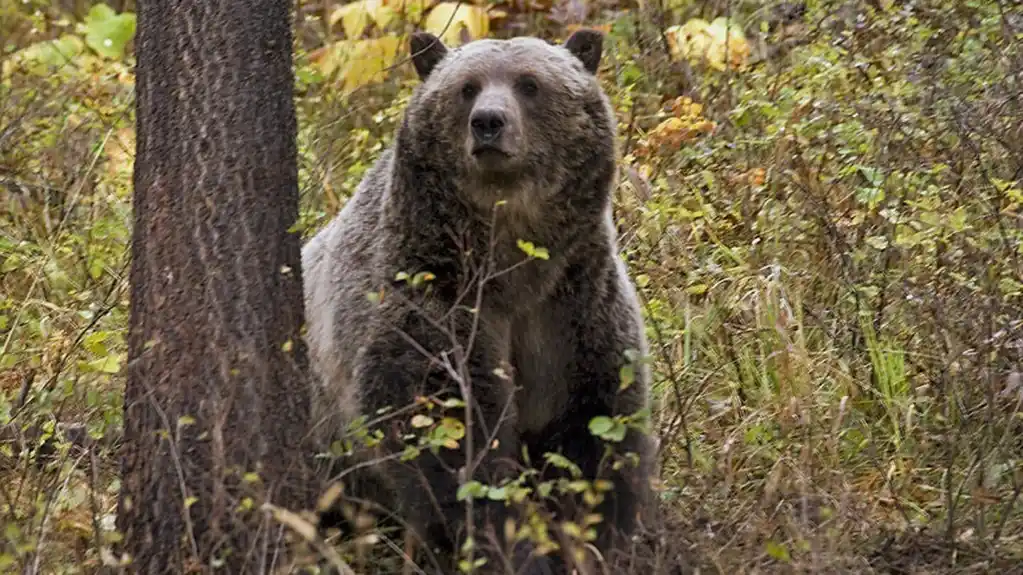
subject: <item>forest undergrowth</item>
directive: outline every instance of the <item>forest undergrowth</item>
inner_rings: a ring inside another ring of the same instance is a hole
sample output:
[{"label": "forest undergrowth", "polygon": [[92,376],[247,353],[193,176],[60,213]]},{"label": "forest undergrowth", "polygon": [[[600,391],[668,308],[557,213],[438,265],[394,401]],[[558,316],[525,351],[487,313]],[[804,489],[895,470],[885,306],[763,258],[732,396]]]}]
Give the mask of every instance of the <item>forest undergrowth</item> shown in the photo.
[{"label": "forest undergrowth", "polygon": [[[601,79],[618,112],[621,165],[614,207],[622,253],[639,288],[652,350],[662,473],[657,486],[664,524],[646,536],[655,553],[638,554],[622,571],[650,573],[1023,573],[1023,10],[1017,2],[992,0],[842,1],[672,0],[666,3],[565,0],[475,4],[452,21],[451,38],[532,34],[561,41],[578,25],[601,27],[607,34]],[[115,442],[121,426],[128,302],[134,110],[131,3],[0,1],[0,463],[0,573],[92,573],[109,560],[119,484]],[[391,137],[415,80],[405,54],[406,17],[365,2],[298,5],[295,46],[302,232],[306,238],[335,215]],[[41,452],[35,449],[53,434],[66,438]]]}]

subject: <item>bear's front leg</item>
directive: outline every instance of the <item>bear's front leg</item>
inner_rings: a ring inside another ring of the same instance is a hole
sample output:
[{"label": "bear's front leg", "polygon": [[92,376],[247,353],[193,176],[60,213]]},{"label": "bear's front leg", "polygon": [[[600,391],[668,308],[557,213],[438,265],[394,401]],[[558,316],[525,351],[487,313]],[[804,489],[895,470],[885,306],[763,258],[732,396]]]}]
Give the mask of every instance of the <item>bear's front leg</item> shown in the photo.
[{"label": "bear's front leg", "polygon": [[[637,516],[650,501],[649,478],[653,468],[653,451],[651,438],[633,427],[627,427],[624,438],[619,441],[607,441],[595,436],[589,424],[598,416],[611,418],[620,414],[630,414],[635,411],[619,409],[609,397],[611,393],[599,398],[595,393],[597,387],[607,388],[619,381],[606,372],[614,371],[616,377],[618,369],[611,364],[605,363],[604,375],[598,374],[596,369],[584,367],[577,372],[581,381],[588,380],[593,383],[583,383],[579,393],[571,394],[569,401],[571,406],[562,417],[542,432],[529,436],[530,453],[552,452],[561,454],[579,467],[584,479],[590,481],[598,479],[611,481],[613,485],[593,511],[601,515],[602,520],[597,527],[597,546],[603,552],[611,548],[616,534],[632,535],[636,527]],[[559,518],[578,521],[591,510],[580,511],[581,498],[573,494],[563,499],[558,514]],[[566,475],[561,469],[548,469],[544,479]]]},{"label": "bear's front leg", "polygon": [[[612,430],[590,425],[595,417],[624,418],[640,415],[649,408],[650,371],[641,360],[648,350],[635,296],[624,281],[615,283],[607,298],[584,314],[575,327],[576,343],[574,366],[571,421],[569,435],[561,442],[567,452],[578,451],[577,460],[585,477],[600,477],[614,483],[595,510],[604,518],[597,529],[597,547],[606,551],[612,547],[615,535],[633,535],[638,518],[647,506],[653,504],[650,478],[654,471],[655,448],[652,436],[636,427],[642,422],[635,419],[625,425],[625,436],[620,438],[621,424],[615,420]],[[631,363],[630,368],[623,373],[622,368]],[[602,439],[597,432],[605,432]]]},{"label": "bear's front leg", "polygon": [[[518,443],[514,431],[515,407],[511,400],[509,384],[495,370],[500,364],[502,344],[493,333],[484,329],[475,331],[471,347],[467,343],[469,325],[455,325],[453,329],[444,329],[412,312],[407,312],[389,329],[382,330],[360,356],[358,373],[364,406],[368,414],[388,406],[393,411],[414,404],[418,397],[457,398],[472,406],[471,422],[465,422],[465,435],[455,444],[423,446],[416,457],[408,461],[392,458],[385,468],[400,505],[399,513],[407,520],[430,551],[437,552],[442,564],[454,565],[460,543],[467,534],[467,519],[471,520],[478,549],[487,546],[489,538],[482,530],[491,525],[500,538],[506,512],[503,503],[483,498],[474,500],[471,518],[467,516],[467,501],[458,501],[457,492],[463,481],[475,480],[493,486],[510,474]],[[417,409],[385,423],[384,453],[396,455],[417,442],[408,436],[430,434],[445,416],[465,421],[464,407],[448,408],[441,412],[436,403],[432,411]],[[434,422],[423,426],[424,418],[412,426],[414,414],[429,415]],[[470,348],[461,366],[454,347]],[[472,451],[468,452],[468,441],[471,437]]]},{"label": "bear's front leg", "polygon": [[[608,283],[595,293],[577,289],[557,303],[573,311],[565,316],[570,318],[560,336],[565,349],[571,355],[566,373],[568,393],[565,412],[560,413],[541,430],[522,437],[534,458],[546,451],[560,453],[579,466],[585,480],[604,479],[614,483],[594,510],[579,507],[584,501],[577,495],[566,495],[559,503],[558,519],[578,521],[586,514],[594,511],[603,517],[597,527],[597,547],[606,555],[613,546],[616,534],[632,535],[636,527],[638,515],[653,500],[649,479],[654,470],[654,444],[651,436],[626,424],[624,436],[618,437],[622,429],[617,422],[611,429],[607,424],[617,416],[630,416],[648,407],[649,371],[641,364],[633,364],[631,382],[622,390],[622,367],[628,363],[627,350],[642,355],[647,353],[647,345],[634,296],[629,287],[615,278],[609,278]],[[548,467],[546,478],[565,475],[561,470]],[[591,429],[591,423],[596,417],[609,418]]]}]

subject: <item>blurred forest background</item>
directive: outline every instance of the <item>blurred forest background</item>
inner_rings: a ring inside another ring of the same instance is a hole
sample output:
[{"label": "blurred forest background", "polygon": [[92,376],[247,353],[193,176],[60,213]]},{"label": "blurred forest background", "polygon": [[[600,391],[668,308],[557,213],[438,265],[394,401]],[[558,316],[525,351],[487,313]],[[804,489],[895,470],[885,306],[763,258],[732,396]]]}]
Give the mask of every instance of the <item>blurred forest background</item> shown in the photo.
[{"label": "blurred forest background", "polygon": [[[561,41],[578,26],[597,26],[607,33],[601,79],[618,111],[621,177],[614,201],[622,251],[641,293],[653,351],[663,474],[659,488],[676,551],[705,573],[1023,573],[1023,6],[1012,0],[655,0],[473,0],[465,3],[424,0],[299,1],[296,5],[295,58],[302,230],[307,237],[336,213],[390,138],[415,81],[407,61],[406,33],[417,27],[441,33],[447,42],[528,34]],[[111,559],[118,482],[114,440],[121,429],[134,143],[134,1],[0,0],[0,573],[92,573]],[[53,433],[65,438],[40,454],[35,449]]]}]

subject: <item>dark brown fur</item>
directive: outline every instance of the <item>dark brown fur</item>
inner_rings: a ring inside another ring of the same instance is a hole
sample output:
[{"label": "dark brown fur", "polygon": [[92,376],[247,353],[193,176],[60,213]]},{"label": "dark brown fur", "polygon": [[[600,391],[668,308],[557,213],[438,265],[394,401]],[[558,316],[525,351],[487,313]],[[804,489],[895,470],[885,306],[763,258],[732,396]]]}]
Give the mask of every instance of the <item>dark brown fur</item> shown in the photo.
[{"label": "dark brown fur", "polygon": [[[595,76],[602,50],[600,33],[581,30],[560,47],[532,38],[476,41],[451,51],[428,33],[412,36],[413,63],[423,82],[414,93],[392,147],[383,153],[339,216],[306,245],[303,258],[311,358],[318,377],[314,407],[324,445],[341,436],[345,424],[360,414],[408,405],[416,395],[458,388],[437,364],[432,364],[406,338],[410,337],[436,358],[455,344],[437,325],[452,329],[463,346],[473,337],[466,364],[480,418],[492,429],[504,415],[496,448],[489,449],[474,477],[492,484],[511,474],[524,446],[535,466],[547,451],[559,452],[576,462],[588,479],[596,476],[605,448],[587,429],[593,416],[632,413],[648,406],[649,370],[638,366],[634,385],[619,392],[619,372],[629,348],[645,355],[647,346],[635,292],[617,251],[610,201],[615,174],[615,116]],[[436,456],[425,452],[413,463],[387,465],[377,474],[395,492],[401,513],[430,544],[452,552],[456,544],[452,529],[464,520],[464,503],[455,500],[458,478],[444,467],[457,469],[465,463],[463,451],[441,449]],[[653,453],[651,438],[631,429],[616,451],[639,453],[641,465],[602,473],[616,484],[600,508],[606,523],[629,534],[648,495]],[[483,135],[472,126],[484,112],[500,119],[500,133],[483,152]],[[434,273],[426,294],[394,279],[400,271]],[[550,258],[527,261],[516,243],[520,238],[548,249]],[[478,513],[500,521],[506,511],[501,503],[475,501]],[[476,450],[490,443],[476,422],[473,436]],[[612,531],[601,526],[598,547],[608,548]],[[365,293],[386,289],[380,305],[369,302]],[[514,267],[477,288],[480,276]],[[547,573],[554,565],[536,564],[529,573]],[[401,450],[401,441],[389,440],[384,447]],[[503,365],[511,378],[494,374]],[[481,294],[479,313],[471,312]],[[443,320],[432,324],[423,314]]]}]

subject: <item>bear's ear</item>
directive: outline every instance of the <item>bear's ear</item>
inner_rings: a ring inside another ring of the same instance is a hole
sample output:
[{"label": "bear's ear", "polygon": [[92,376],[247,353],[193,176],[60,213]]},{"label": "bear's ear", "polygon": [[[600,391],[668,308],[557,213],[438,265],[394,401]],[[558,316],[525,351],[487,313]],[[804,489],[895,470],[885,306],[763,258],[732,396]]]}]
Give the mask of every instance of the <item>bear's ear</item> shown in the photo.
[{"label": "bear's ear", "polygon": [[603,35],[600,31],[593,29],[579,29],[570,36],[564,44],[564,47],[581,61],[587,71],[594,75],[597,72],[602,54],[602,45]]},{"label": "bear's ear", "polygon": [[425,80],[437,65],[449,51],[441,39],[430,33],[420,31],[412,34],[410,40],[410,45],[412,60],[420,80]]}]

